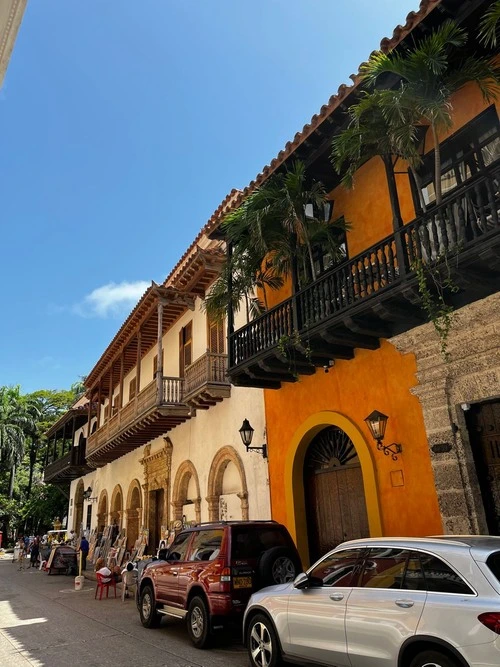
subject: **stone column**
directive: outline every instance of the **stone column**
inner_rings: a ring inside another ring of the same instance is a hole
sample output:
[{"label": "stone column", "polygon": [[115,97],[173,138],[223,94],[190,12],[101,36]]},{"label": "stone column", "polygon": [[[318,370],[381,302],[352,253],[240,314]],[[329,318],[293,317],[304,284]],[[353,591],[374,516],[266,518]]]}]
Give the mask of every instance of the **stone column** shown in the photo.
[{"label": "stone column", "polygon": [[249,510],[248,493],[245,492],[241,492],[237,494],[237,495],[241,502],[241,506],[242,520],[244,521],[248,521],[249,519]]},{"label": "stone column", "polygon": [[208,505],[208,520],[214,522],[219,521],[220,517],[219,516],[219,496],[216,495],[212,496],[207,496],[206,501]]}]

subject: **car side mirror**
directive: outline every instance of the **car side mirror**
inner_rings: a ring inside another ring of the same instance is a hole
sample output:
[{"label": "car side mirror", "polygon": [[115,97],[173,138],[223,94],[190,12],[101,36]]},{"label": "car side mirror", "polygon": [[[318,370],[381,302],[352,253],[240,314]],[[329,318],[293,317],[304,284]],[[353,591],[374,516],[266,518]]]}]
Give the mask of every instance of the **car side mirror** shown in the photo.
[{"label": "car side mirror", "polygon": [[294,588],[301,590],[309,587],[309,577],[305,572],[301,572],[303,573],[298,574],[296,578],[294,579],[293,584]]},{"label": "car side mirror", "polygon": [[158,552],[158,560],[168,561],[168,549],[160,549]]}]

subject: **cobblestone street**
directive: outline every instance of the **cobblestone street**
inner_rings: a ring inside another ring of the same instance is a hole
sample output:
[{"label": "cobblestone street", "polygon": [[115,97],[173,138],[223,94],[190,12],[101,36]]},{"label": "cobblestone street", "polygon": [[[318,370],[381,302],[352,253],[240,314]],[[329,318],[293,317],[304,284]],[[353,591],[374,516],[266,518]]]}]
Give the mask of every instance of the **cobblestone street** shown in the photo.
[{"label": "cobblestone street", "polygon": [[130,599],[122,603],[121,599],[94,600],[94,585],[86,579],[83,591],[75,592],[73,577],[51,576],[34,569],[21,571],[9,560],[1,560],[0,565],[0,665],[5,667],[32,666],[68,667],[113,665],[117,667],[165,666],[170,667],[239,667],[248,664],[246,653],[237,640],[230,644],[220,641],[214,649],[200,652],[191,646],[184,624],[164,619],[159,630],[147,630],[141,626],[134,600]]}]

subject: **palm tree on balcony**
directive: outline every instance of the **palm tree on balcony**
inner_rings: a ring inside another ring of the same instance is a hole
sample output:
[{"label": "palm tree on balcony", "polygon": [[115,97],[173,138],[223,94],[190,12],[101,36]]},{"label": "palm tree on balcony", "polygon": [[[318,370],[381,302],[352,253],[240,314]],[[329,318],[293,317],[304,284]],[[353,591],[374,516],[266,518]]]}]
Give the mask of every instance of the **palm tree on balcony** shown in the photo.
[{"label": "palm tree on balcony", "polygon": [[[241,206],[226,217],[223,227],[232,252],[219,279],[215,282],[205,301],[205,308],[210,316],[219,319],[225,315],[229,304],[237,311],[242,300],[247,304],[247,316],[255,316],[267,309],[267,290],[279,289],[287,276],[296,272],[296,264],[303,266],[303,275],[309,273],[314,281],[317,277],[313,249],[315,245],[320,245],[327,250],[334,261],[342,257],[340,233],[348,227],[343,220],[332,224],[323,217],[328,200],[324,187],[320,182],[308,182],[304,164],[297,160],[289,170],[274,175],[263,185],[252,193]],[[257,289],[261,290],[264,300],[263,304],[254,296]]]},{"label": "palm tree on balcony", "polygon": [[390,123],[384,110],[389,101],[388,96],[392,91],[376,91],[369,93],[365,91],[358,102],[347,109],[350,120],[349,125],[332,140],[331,160],[335,170],[341,177],[341,182],[348,190],[353,187],[355,173],[365,162],[374,157],[380,157],[384,165],[389,194],[394,229],[398,229],[402,223],[394,170],[396,162],[401,159],[407,162],[414,175],[418,179],[416,169],[421,161],[417,146],[418,142],[418,134],[417,127],[409,113],[402,121]]},{"label": "palm tree on balcony", "polygon": [[489,58],[466,52],[467,32],[452,21],[448,20],[408,51],[375,52],[361,69],[362,76],[369,86],[390,82],[390,77],[395,75],[401,82],[387,92],[382,109],[391,127],[397,126],[410,117],[413,124],[427,124],[431,131],[435,149],[434,184],[437,206],[442,202],[440,134],[451,129],[453,125],[453,112],[452,97],[468,83],[475,82],[479,87],[485,100],[490,102],[497,96],[500,79],[500,69]]},{"label": "palm tree on balcony", "polygon": [[500,24],[500,1],[498,0],[491,5],[491,6],[485,13],[481,20],[480,25],[479,37],[480,41],[486,45],[486,46],[495,47],[497,43],[498,32]]}]

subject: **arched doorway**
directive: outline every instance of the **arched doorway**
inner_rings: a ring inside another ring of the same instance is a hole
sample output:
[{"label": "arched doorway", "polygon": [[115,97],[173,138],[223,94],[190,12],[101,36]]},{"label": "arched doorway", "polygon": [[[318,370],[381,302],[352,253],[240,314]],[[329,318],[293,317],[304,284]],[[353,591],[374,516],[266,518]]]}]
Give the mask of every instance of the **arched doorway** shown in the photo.
[{"label": "arched doorway", "polygon": [[220,449],[213,459],[209,474],[207,499],[209,516],[209,521],[217,521],[225,519],[248,520],[249,516],[248,505],[248,492],[245,471],[240,457],[234,448],[229,445]]},{"label": "arched doorway", "polygon": [[83,499],[84,487],[83,480],[80,479],[77,485],[74,500],[74,521],[73,528],[76,534],[80,535],[82,529],[83,515],[84,497]]},{"label": "arched doorway", "polygon": [[108,512],[108,500],[107,491],[103,490],[100,495],[98,503],[97,524],[98,533],[102,533],[107,524]]},{"label": "arched doorway", "polygon": [[347,434],[341,429],[335,426],[328,426],[315,435],[307,449],[304,462],[304,484],[310,558],[312,562],[345,540],[360,538],[369,536],[369,529],[361,466],[354,444]]},{"label": "arched doorway", "polygon": [[123,497],[122,490],[120,485],[116,485],[113,491],[111,500],[110,515],[110,520],[111,524],[116,523],[119,528],[121,528],[121,520],[123,509]]},{"label": "arched doorway", "polygon": [[201,520],[201,502],[199,481],[196,469],[191,461],[187,460],[180,465],[177,471],[173,488],[173,500],[172,500],[174,524],[181,522],[194,522],[199,523]]},{"label": "arched doorway", "polygon": [[130,485],[127,500],[127,549],[131,552],[139,536],[142,502],[142,497],[140,485],[137,480],[133,480]]},{"label": "arched doorway", "polygon": [[362,472],[364,496],[366,500],[366,508],[368,517],[369,535],[374,537],[383,535],[375,468],[372,452],[363,434],[356,424],[347,417],[334,411],[323,411],[312,415],[304,421],[294,434],[289,444],[285,466],[284,486],[287,514],[287,526],[296,543],[304,565],[310,562],[306,504],[306,497],[304,487],[304,472],[306,455],[308,448],[314,437],[329,426],[335,426],[342,430],[347,435],[354,445],[360,462]]}]

